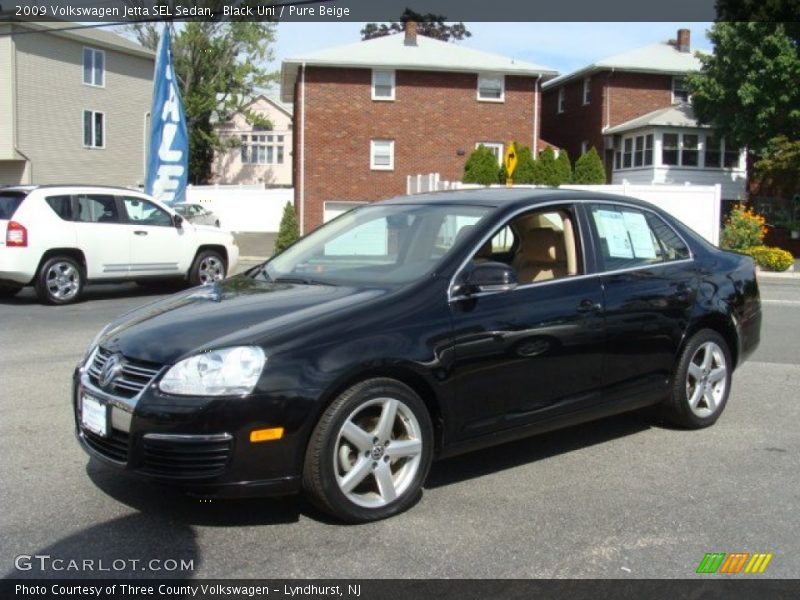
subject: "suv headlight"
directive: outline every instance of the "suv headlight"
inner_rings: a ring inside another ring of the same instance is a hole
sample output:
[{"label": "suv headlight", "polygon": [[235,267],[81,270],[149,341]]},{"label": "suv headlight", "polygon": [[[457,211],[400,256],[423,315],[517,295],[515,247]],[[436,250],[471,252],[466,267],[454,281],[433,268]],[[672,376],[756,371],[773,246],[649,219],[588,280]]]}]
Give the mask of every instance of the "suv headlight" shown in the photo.
[{"label": "suv headlight", "polygon": [[159,383],[160,390],[169,394],[184,395],[219,396],[248,394],[253,390],[260,376],[267,358],[260,347],[251,346],[240,346],[211,351],[187,358],[179,362],[169,369]]}]

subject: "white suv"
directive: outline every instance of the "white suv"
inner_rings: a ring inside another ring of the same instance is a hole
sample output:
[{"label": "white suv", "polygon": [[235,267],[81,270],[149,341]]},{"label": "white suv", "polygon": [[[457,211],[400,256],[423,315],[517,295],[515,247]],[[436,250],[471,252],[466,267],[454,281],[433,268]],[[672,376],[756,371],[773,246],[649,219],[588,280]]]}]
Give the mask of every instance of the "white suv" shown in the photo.
[{"label": "white suv", "polygon": [[41,301],[53,304],[65,304],[77,300],[87,282],[143,281],[158,278],[185,278],[193,285],[209,283],[223,278],[237,263],[239,251],[231,233],[213,227],[190,224],[168,207],[146,195],[123,188],[64,185],[60,186],[19,186],[0,188],[0,297],[11,297],[26,285],[33,285]]}]

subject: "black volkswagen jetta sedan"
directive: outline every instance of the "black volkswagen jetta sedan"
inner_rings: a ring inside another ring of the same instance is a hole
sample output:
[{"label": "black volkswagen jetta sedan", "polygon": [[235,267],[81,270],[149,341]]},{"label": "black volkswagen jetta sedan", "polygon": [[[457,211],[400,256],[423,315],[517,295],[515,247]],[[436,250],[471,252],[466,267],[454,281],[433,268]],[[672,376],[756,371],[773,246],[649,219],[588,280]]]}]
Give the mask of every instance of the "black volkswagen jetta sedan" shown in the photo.
[{"label": "black volkswagen jetta sedan", "polygon": [[263,265],[214,285],[188,290],[130,312],[108,325],[95,339],[73,377],[77,438],[90,455],[128,472],[209,496],[270,495],[305,491],[317,506],[347,522],[381,519],[405,510],[418,498],[433,459],[649,405],[660,405],[665,416],[683,427],[700,428],[713,424],[723,411],[730,392],[732,371],[758,346],[762,312],[752,259],[718,250],[660,209],[630,198],[564,190],[497,189],[403,197],[357,208],[324,225]]}]

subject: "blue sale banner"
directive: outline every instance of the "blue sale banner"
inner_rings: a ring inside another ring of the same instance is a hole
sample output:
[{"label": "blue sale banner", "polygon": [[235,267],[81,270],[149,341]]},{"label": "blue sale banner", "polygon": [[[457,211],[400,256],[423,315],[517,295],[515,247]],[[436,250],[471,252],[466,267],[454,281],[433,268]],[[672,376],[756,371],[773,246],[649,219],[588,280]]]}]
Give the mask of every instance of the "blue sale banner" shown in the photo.
[{"label": "blue sale banner", "polygon": [[146,192],[157,199],[170,204],[182,200],[185,194],[188,172],[188,136],[184,111],[171,58],[171,42],[169,28],[165,26],[158,48],[155,68],[148,167],[146,182]]}]

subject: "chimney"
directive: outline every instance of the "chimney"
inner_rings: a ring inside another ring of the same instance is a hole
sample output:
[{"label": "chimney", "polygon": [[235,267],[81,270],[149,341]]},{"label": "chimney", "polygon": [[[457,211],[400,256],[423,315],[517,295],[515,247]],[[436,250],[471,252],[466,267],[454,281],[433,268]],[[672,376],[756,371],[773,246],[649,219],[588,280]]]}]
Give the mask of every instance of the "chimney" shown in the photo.
[{"label": "chimney", "polygon": [[690,44],[690,29],[679,29],[677,32],[677,49],[681,52],[687,53],[691,51]]},{"label": "chimney", "polygon": [[417,46],[417,21],[407,21],[404,26],[405,32],[405,37],[404,44],[407,46]]}]

